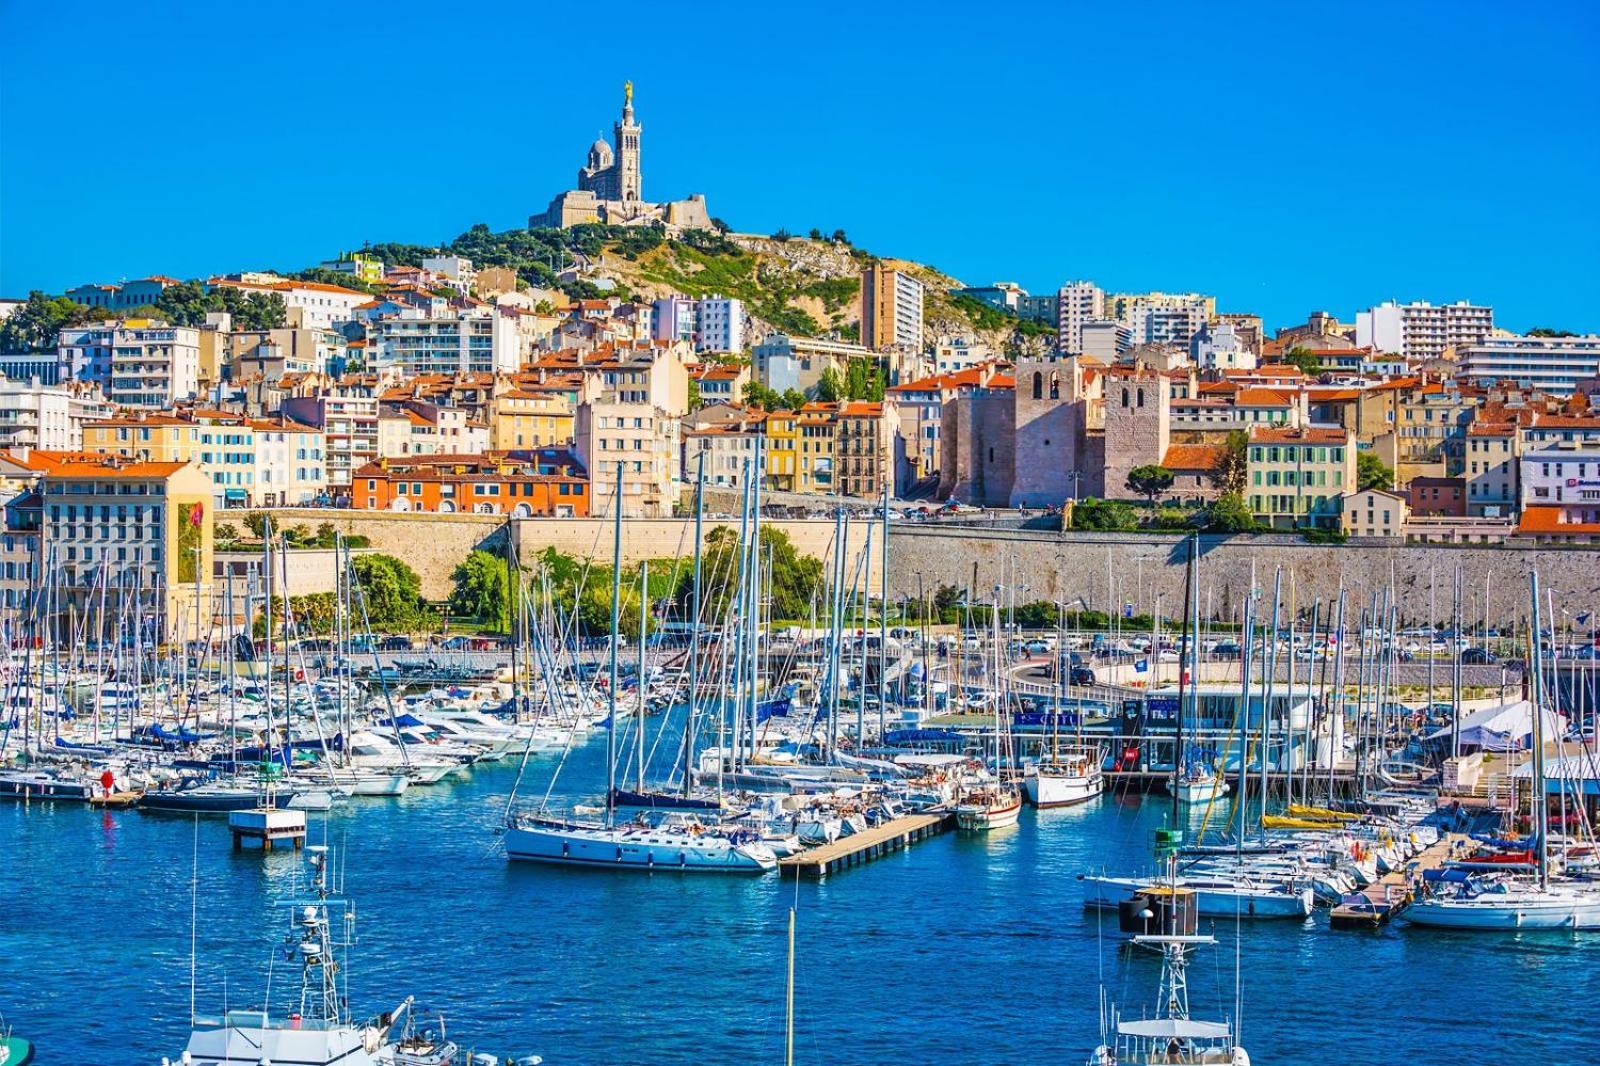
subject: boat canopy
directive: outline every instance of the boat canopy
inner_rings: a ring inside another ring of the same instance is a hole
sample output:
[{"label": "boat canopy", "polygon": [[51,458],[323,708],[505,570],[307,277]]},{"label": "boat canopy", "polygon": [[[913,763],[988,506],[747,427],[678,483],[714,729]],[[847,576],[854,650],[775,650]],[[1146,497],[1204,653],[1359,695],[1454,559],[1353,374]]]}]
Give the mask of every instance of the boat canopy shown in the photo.
[{"label": "boat canopy", "polygon": [[896,756],[894,762],[900,766],[910,768],[933,769],[947,767],[968,761],[968,756],[956,754],[927,753],[925,754],[905,754]]},{"label": "boat canopy", "polygon": [[1153,1040],[1170,1039],[1228,1039],[1231,1035],[1231,1027],[1226,1023],[1210,1022],[1168,1018],[1157,1018],[1118,1023],[1117,1030],[1120,1035]]}]

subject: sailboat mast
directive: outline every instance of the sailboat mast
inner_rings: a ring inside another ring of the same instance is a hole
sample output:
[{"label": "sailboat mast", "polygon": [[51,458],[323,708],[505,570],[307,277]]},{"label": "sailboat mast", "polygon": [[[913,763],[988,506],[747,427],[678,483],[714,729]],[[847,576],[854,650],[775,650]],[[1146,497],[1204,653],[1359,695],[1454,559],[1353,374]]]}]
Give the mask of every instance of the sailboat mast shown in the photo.
[{"label": "sailboat mast", "polygon": [[611,634],[609,660],[609,721],[607,731],[607,764],[608,782],[606,802],[606,823],[608,827],[613,824],[616,804],[616,768],[618,717],[617,695],[618,683],[618,653],[622,540],[623,478],[624,464],[620,460],[617,464],[616,490],[614,497],[614,524],[611,611]]},{"label": "sailboat mast", "polygon": [[[1192,690],[1192,685],[1187,685],[1186,680],[1190,635],[1190,613],[1193,606],[1192,596],[1195,583],[1195,571],[1198,542],[1197,534],[1190,534],[1189,549],[1186,566],[1183,616],[1180,629],[1179,652],[1179,670],[1177,700],[1177,720],[1175,733],[1172,793],[1172,824],[1176,827],[1179,823],[1181,784],[1184,772],[1187,710],[1186,697]],[[1153,649],[1157,665],[1160,660],[1159,640]]]},{"label": "sailboat mast", "polygon": [[1532,719],[1532,823],[1535,839],[1539,886],[1542,891],[1549,887],[1549,874],[1547,848],[1548,834],[1548,809],[1545,778],[1543,722],[1543,647],[1539,576],[1536,569],[1529,572],[1532,619],[1532,653],[1528,672]]},{"label": "sailboat mast", "polygon": [[699,693],[699,656],[701,615],[702,539],[703,518],[704,466],[706,450],[702,448],[697,459],[692,590],[689,690],[689,703],[685,716],[683,747],[684,756],[682,794],[686,799],[691,795],[694,760],[694,729]]},{"label": "sailboat mast", "polygon": [[648,584],[648,560],[642,560],[640,580],[640,627],[639,632],[637,688],[638,699],[636,731],[636,787],[641,794],[644,790],[645,768],[645,731],[646,663],[645,641],[648,630],[649,599]]}]

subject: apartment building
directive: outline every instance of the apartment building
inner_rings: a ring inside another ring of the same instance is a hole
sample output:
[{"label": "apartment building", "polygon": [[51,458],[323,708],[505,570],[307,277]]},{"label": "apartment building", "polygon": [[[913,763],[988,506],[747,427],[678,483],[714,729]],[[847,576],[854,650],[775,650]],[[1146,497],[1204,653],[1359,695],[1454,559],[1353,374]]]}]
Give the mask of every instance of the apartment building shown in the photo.
[{"label": "apartment building", "polygon": [[682,468],[684,484],[691,485],[702,475],[707,486],[742,490],[750,477],[762,478],[766,463],[764,424],[767,417],[762,411],[752,411],[735,420],[682,430],[684,452]]},{"label": "apartment building", "polygon": [[829,494],[835,493],[835,438],[838,426],[838,404],[809,403],[797,411],[771,412],[767,419],[767,458],[766,471],[769,487],[777,491]]},{"label": "apartment building", "polygon": [[1356,314],[1355,342],[1358,347],[1371,347],[1380,352],[1396,354],[1407,359],[1422,360],[1441,357],[1449,350],[1458,350],[1484,342],[1494,332],[1493,309],[1464,301],[1438,306],[1423,302],[1404,304],[1389,301]]},{"label": "apartment building", "polygon": [[490,398],[487,407],[487,417],[491,449],[499,451],[533,448],[568,443],[573,439],[575,414],[574,405],[564,390],[522,387],[518,386],[498,392]]},{"label": "apartment building", "polygon": [[1555,396],[1570,396],[1581,382],[1600,376],[1600,334],[1571,337],[1486,337],[1458,349],[1459,366],[1456,375],[1459,380],[1476,382],[1485,385],[1508,381]]},{"label": "apartment building", "polygon": [[83,424],[112,416],[114,408],[101,397],[97,387],[74,384],[44,385],[36,378],[24,382],[0,377],[0,448],[25,448],[73,451],[83,449]]},{"label": "apartment building", "polygon": [[1378,489],[1371,489],[1344,494],[1341,505],[1340,518],[1343,531],[1349,536],[1386,538],[1403,538],[1411,510],[1406,499],[1397,493]]},{"label": "apartment building", "polygon": [[378,399],[371,389],[345,386],[337,386],[315,396],[286,398],[281,405],[281,412],[293,421],[319,429],[324,437],[322,447],[326,465],[328,492],[336,498],[349,499],[353,471],[378,458]]},{"label": "apartment building", "polygon": [[[1058,346],[1064,354],[1085,354],[1084,326],[1106,320],[1104,291],[1090,281],[1072,281],[1061,287],[1056,296]],[[1096,347],[1103,347],[1103,342]]]},{"label": "apartment building", "polygon": [[62,576],[51,604],[61,625],[81,617],[102,583],[140,595],[154,620],[154,639],[174,640],[185,625],[191,634],[203,623],[195,614],[197,593],[203,603],[211,582],[214,520],[211,483],[195,463],[126,461],[109,456],[96,461],[67,461],[53,466],[40,478],[42,559]]},{"label": "apartment building", "polygon": [[253,420],[245,424],[252,431],[253,483],[252,506],[300,506],[327,501],[329,494],[329,482],[323,435],[321,429],[280,417]]},{"label": "apartment building", "polygon": [[874,264],[861,273],[861,324],[860,335],[864,344],[873,349],[901,347],[920,352],[923,343],[924,285],[909,273]]},{"label": "apartment building", "polygon": [[893,402],[848,401],[838,405],[834,455],[834,474],[838,490],[842,495],[878,499],[887,487],[892,493],[895,488],[895,474],[898,464],[898,415]]},{"label": "apartment building", "polygon": [[1348,430],[1319,427],[1281,427],[1256,425],[1249,430],[1248,460],[1248,504],[1258,519],[1274,528],[1289,529],[1307,526],[1332,527],[1338,525],[1341,497],[1356,486],[1356,449]]},{"label": "apartment building", "polygon": [[120,407],[162,409],[196,396],[199,370],[199,332],[194,328],[172,326],[152,320],[129,319],[61,330],[58,342],[58,360],[72,380],[96,385],[109,402]]},{"label": "apartment building", "polygon": [[483,455],[440,455],[378,460],[357,470],[353,479],[351,509],[448,514],[453,513],[498,514],[513,518],[552,517],[581,517],[589,515],[589,489],[584,477],[540,472],[535,462],[500,454]]},{"label": "apartment building", "polygon": [[759,379],[769,387],[779,392],[795,389],[811,395],[824,372],[830,369],[842,374],[852,358],[875,360],[879,358],[870,348],[850,343],[812,338],[795,337],[773,332],[752,348],[752,360]]},{"label": "apartment building", "polygon": [[436,313],[408,308],[393,316],[379,319],[369,324],[365,357],[368,368],[378,371],[393,371],[407,375],[428,374],[511,373],[521,368],[522,346],[516,315],[496,309],[475,309]]},{"label": "apartment building", "polygon": [[467,409],[414,399],[397,402],[380,401],[376,421],[378,458],[399,458],[443,454],[455,455],[480,453],[490,448],[490,430],[487,423],[477,418]]},{"label": "apartment building", "polygon": [[592,511],[596,514],[615,514],[620,468],[622,513],[629,517],[671,517],[680,485],[681,447],[679,413],[671,413],[648,403],[586,402],[577,406],[573,445],[590,475]]},{"label": "apartment building", "polygon": [[745,348],[745,309],[740,299],[711,295],[696,301],[695,351],[728,352],[742,352]]},{"label": "apartment building", "polygon": [[1474,517],[1502,517],[1512,514],[1517,508],[1520,495],[1520,435],[1514,423],[1473,422],[1466,430],[1464,467],[1467,513]]},{"label": "apartment building", "polygon": [[82,285],[67,291],[65,297],[75,302],[91,307],[120,311],[125,311],[154,306],[168,287],[179,284],[178,279],[161,275],[156,275],[145,278],[113,284],[98,284]]}]

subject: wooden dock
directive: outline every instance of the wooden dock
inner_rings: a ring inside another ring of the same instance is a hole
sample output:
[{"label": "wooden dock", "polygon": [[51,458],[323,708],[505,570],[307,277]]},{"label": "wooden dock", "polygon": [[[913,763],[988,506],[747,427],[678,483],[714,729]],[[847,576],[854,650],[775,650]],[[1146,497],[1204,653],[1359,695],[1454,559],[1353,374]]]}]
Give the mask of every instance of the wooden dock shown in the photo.
[{"label": "wooden dock", "polygon": [[132,791],[120,791],[107,794],[103,792],[92,793],[85,801],[91,806],[106,808],[124,809],[133,807],[142,796],[142,792]]},{"label": "wooden dock", "polygon": [[1471,839],[1464,834],[1448,833],[1407,863],[1403,869],[1385,874],[1368,886],[1348,896],[1330,911],[1330,923],[1333,928],[1371,928],[1384,924],[1408,907],[1426,870],[1439,868]]},{"label": "wooden dock", "polygon": [[862,864],[944,832],[954,824],[954,815],[948,812],[935,812],[906,815],[817,847],[780,859],[780,870],[819,879],[838,871]]}]

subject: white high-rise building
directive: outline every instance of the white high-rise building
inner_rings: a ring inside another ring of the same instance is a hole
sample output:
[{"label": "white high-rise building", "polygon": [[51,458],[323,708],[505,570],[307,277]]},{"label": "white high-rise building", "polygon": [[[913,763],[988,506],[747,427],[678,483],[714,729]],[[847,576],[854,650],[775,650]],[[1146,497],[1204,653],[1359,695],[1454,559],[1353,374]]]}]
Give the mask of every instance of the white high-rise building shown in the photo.
[{"label": "white high-rise building", "polygon": [[455,312],[434,317],[410,308],[394,317],[377,320],[368,326],[368,366],[375,370],[399,369],[407,374],[512,373],[520,370],[522,350],[521,338],[514,315],[498,309]]},{"label": "white high-rise building", "polygon": [[742,352],[745,346],[745,316],[742,300],[713,295],[698,299],[696,306],[695,350],[699,351],[720,352]]},{"label": "white high-rise building", "polygon": [[64,451],[79,451],[83,449],[83,423],[110,417],[114,410],[95,389],[72,385],[44,385],[37,379],[22,381],[0,377],[0,448],[28,448]]},{"label": "white high-rise building", "polygon": [[1397,354],[1410,360],[1441,357],[1447,349],[1457,349],[1483,341],[1493,335],[1493,308],[1473,305],[1465,301],[1437,306],[1422,301],[1402,305],[1389,301],[1356,314],[1356,347],[1371,347],[1380,352]]},{"label": "white high-rise building", "polygon": [[1080,354],[1084,352],[1083,325],[1104,319],[1104,292],[1091,281],[1073,281],[1062,287],[1057,294],[1058,347],[1066,354]]},{"label": "white high-rise building", "polygon": [[108,401],[117,406],[144,408],[164,408],[197,395],[199,363],[199,330],[189,327],[179,327],[143,320],[124,322],[108,322],[62,330],[58,340],[58,359],[73,380],[97,384]]},{"label": "white high-rise building", "polygon": [[1508,380],[1554,395],[1571,395],[1581,381],[1600,377],[1600,334],[1569,337],[1489,337],[1458,350],[1459,364],[1457,379],[1474,379],[1487,384],[1502,380]]}]

